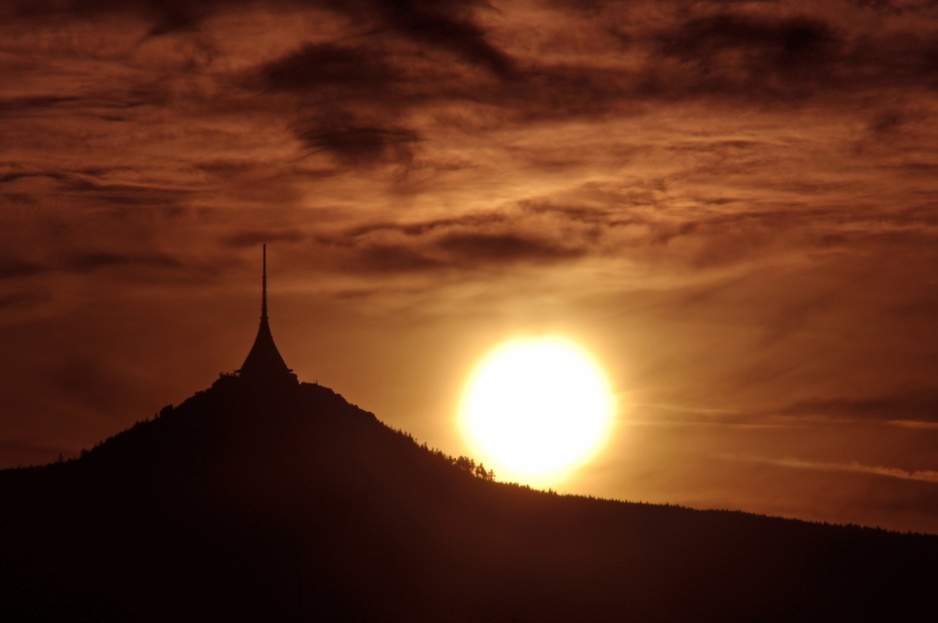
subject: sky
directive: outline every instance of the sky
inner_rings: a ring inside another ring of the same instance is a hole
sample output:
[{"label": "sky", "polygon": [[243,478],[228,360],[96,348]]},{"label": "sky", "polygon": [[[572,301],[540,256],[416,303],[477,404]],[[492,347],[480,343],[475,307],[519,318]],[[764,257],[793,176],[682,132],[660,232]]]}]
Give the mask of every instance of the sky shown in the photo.
[{"label": "sky", "polygon": [[499,343],[520,336],[563,335],[587,348],[606,370],[619,406],[611,437],[595,460],[556,489],[604,497],[938,533],[938,2],[922,0],[741,1],[205,0],[0,0],[0,467],[38,464],[73,455],[238,369],[251,346],[260,313],[260,244],[268,243],[270,325],[281,352],[302,381],[323,383],[392,426],[452,455],[468,452],[455,421],[460,392],[476,362]]}]

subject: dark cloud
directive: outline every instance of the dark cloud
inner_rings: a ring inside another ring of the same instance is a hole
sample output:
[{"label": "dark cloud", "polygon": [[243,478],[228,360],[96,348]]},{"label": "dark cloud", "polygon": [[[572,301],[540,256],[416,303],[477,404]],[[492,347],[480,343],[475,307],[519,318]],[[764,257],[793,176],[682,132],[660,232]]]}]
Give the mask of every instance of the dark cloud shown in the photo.
[{"label": "dark cloud", "polygon": [[[734,13],[732,4],[724,5],[719,14],[685,18],[665,28],[633,27],[629,52],[634,61],[622,66],[584,56],[545,63],[531,57],[516,63],[486,42],[482,28],[472,21],[474,10],[487,10],[469,2],[363,2],[331,3],[327,7],[366,25],[376,23],[367,36],[339,37],[327,42],[308,43],[249,72],[240,85],[260,94],[293,96],[297,110],[289,126],[308,149],[330,153],[339,165],[370,166],[390,162],[411,164],[427,134],[417,119],[427,120],[426,111],[456,104],[486,112],[463,125],[468,133],[482,126],[583,119],[621,118],[645,114],[649,103],[715,97],[739,105],[783,105],[815,98],[821,101],[885,86],[938,84],[938,47],[914,33],[872,34],[860,35],[833,21],[805,15],[776,16]],[[457,54],[456,64],[443,56],[400,47],[395,42],[398,35],[433,49]],[[466,68],[480,66],[490,70],[488,79]],[[281,111],[279,100],[269,105]]]},{"label": "dark cloud", "polygon": [[229,246],[239,248],[247,248],[259,246],[264,243],[279,242],[295,243],[304,240],[305,236],[299,231],[251,230],[253,231],[241,231],[223,238],[222,242]]},{"label": "dark cloud", "polygon": [[109,267],[130,265],[174,269],[179,269],[185,267],[178,259],[162,254],[127,254],[105,253],[88,253],[71,256],[65,263],[66,268],[72,271],[83,273]]},{"label": "dark cloud", "polygon": [[69,112],[76,112],[108,121],[126,121],[128,111],[146,106],[159,106],[167,104],[169,96],[165,90],[158,85],[149,85],[124,86],[106,92],[94,93],[83,92],[75,95],[38,95],[0,99],[0,118],[27,117],[41,117],[50,111]]},{"label": "dark cloud", "polygon": [[[463,266],[467,268],[519,264],[551,263],[585,257],[628,258],[648,264],[707,269],[746,264],[770,255],[780,247],[812,249],[847,243],[830,221],[843,215],[835,208],[807,208],[801,205],[763,207],[731,198],[718,197],[709,202],[716,207],[693,214],[670,209],[667,202],[650,190],[636,188],[594,188],[589,185],[576,191],[573,195],[594,194],[593,200],[537,198],[521,200],[500,210],[466,214],[456,217],[407,222],[380,221],[354,226],[337,235],[318,236],[326,244],[362,249],[378,243],[412,250],[435,261],[424,263],[407,262],[408,267]],[[783,312],[794,319],[803,315],[790,307]],[[835,289],[827,294],[828,298],[839,294]]]},{"label": "dark cloud", "polygon": [[324,151],[330,154],[341,164],[349,166],[371,166],[386,162],[408,164],[412,159],[414,145],[421,139],[416,132],[407,128],[372,125],[345,114],[338,114],[331,117],[321,117],[297,123],[294,127],[296,135],[308,149],[315,151]]},{"label": "dark cloud", "polygon": [[154,37],[172,33],[196,30],[204,18],[208,16],[209,11],[198,3],[184,0],[161,0],[155,4],[156,24],[148,31],[148,36]]},{"label": "dark cloud", "polygon": [[191,196],[191,192],[181,188],[163,187],[150,185],[113,182],[82,174],[68,174],[58,174],[57,178],[62,192],[84,197],[90,201],[124,207],[145,207],[160,208],[180,206]]},{"label": "dark cloud", "polygon": [[[140,250],[124,252],[113,252],[115,244],[109,244],[106,251],[94,251],[61,253],[56,259],[41,263],[11,258],[0,259],[0,280],[13,278],[60,274],[71,274],[86,275],[109,269],[131,269],[128,273],[138,285],[148,278],[170,276],[175,284],[181,283],[182,279],[194,277],[198,279],[217,276],[219,268],[213,265],[186,260],[155,250]],[[18,299],[11,299],[15,304]]]},{"label": "dark cloud", "polygon": [[451,53],[464,62],[484,69],[499,77],[508,79],[514,76],[516,69],[513,59],[507,54],[489,41],[484,30],[474,20],[474,10],[495,10],[484,0],[325,0],[317,4],[346,15],[357,22],[374,23],[374,33],[392,32],[413,42]]},{"label": "dark cloud", "polygon": [[358,226],[336,235],[317,237],[321,243],[346,250],[353,258],[349,265],[357,270],[389,272],[398,271],[407,272],[449,269],[471,271],[527,264],[542,264],[573,259],[587,255],[591,251],[580,236],[562,236],[559,231],[548,230],[540,233],[529,230],[523,214],[493,211],[452,218],[406,223],[380,222]]},{"label": "dark cloud", "polygon": [[509,56],[486,40],[484,31],[471,20],[470,8],[481,3],[455,0],[383,0],[377,3],[389,25],[413,40],[453,52],[463,60],[473,65],[485,68],[503,78],[510,79],[517,73],[514,63]]},{"label": "dark cloud", "polygon": [[421,236],[439,230],[448,230],[454,228],[468,227],[473,228],[503,223],[509,220],[507,215],[497,212],[490,212],[477,214],[469,214],[458,217],[408,223],[383,222],[369,224],[356,227],[346,232],[345,235],[351,237],[359,237],[379,232],[397,232],[412,236]]},{"label": "dark cloud", "polygon": [[563,203],[541,199],[537,200],[526,200],[519,202],[519,207],[526,212],[536,215],[545,215],[551,218],[580,223],[592,226],[611,227],[617,227],[640,224],[650,226],[653,222],[653,218],[635,212],[629,209],[637,205],[652,205],[657,203],[650,199],[635,202],[628,192],[626,195],[618,197],[613,205],[596,206],[572,202]]},{"label": "dark cloud", "polygon": [[47,295],[34,292],[20,292],[12,292],[0,295],[0,309],[6,310],[15,309],[29,309],[49,299]]},{"label": "dark cloud", "polygon": [[21,116],[33,112],[38,112],[68,104],[73,104],[81,101],[82,98],[71,96],[65,96],[45,95],[43,96],[31,96],[4,98],[0,100],[0,117],[11,116]]},{"label": "dark cloud", "polygon": [[22,277],[26,277],[38,274],[47,270],[45,266],[35,263],[17,258],[0,256],[0,280],[11,279]]},{"label": "dark cloud", "polygon": [[891,134],[898,130],[901,126],[904,120],[898,112],[892,111],[884,111],[879,114],[870,122],[869,127],[870,131],[879,136]]},{"label": "dark cloud", "polygon": [[868,398],[836,398],[799,401],[784,408],[781,412],[786,415],[826,416],[887,420],[900,420],[938,422],[938,388],[924,387]]},{"label": "dark cloud", "polygon": [[536,263],[549,262],[584,256],[588,252],[583,247],[566,244],[554,239],[519,233],[452,233],[444,236],[437,242],[437,247],[453,257],[456,262],[468,267],[521,262]]},{"label": "dark cloud", "polygon": [[856,5],[860,7],[872,9],[880,13],[895,15],[901,15],[935,9],[937,3],[931,0],[852,0]]},{"label": "dark cloud", "polygon": [[935,318],[938,318],[938,289],[933,289],[922,292],[921,297],[911,300],[907,300],[894,306],[890,311],[905,319],[908,322],[922,321],[929,322]]},{"label": "dark cloud", "polygon": [[212,13],[223,10],[225,6],[241,6],[251,3],[251,0],[67,0],[13,0],[9,6],[12,16],[19,17],[67,16],[83,19],[92,19],[109,14],[125,14],[136,15],[153,22],[152,35],[166,34],[172,32],[191,30]]},{"label": "dark cloud", "polygon": [[[581,63],[577,64],[538,64],[527,68],[526,72],[511,84],[497,86],[486,94],[506,109],[504,115],[516,123],[584,117],[596,118],[611,113],[629,115],[638,114],[636,98],[644,88],[645,77],[628,71]],[[467,98],[479,98],[480,94],[467,94]]]},{"label": "dark cloud", "polygon": [[88,253],[73,253],[53,262],[41,263],[10,257],[0,257],[0,280],[13,279],[57,272],[68,273],[88,273],[111,267],[132,266],[176,270],[187,268],[185,264],[178,259],[165,254],[150,252],[128,253],[124,254],[111,252],[92,252]]},{"label": "dark cloud", "polygon": [[589,248],[592,255],[627,257],[646,263],[705,269],[745,264],[770,255],[781,247],[811,249],[829,246],[836,241],[838,229],[830,223],[842,214],[839,210],[795,204],[765,206],[735,197],[693,197],[693,204],[708,207],[694,212],[673,209],[667,196],[651,188],[603,189],[602,202],[594,201],[542,199],[521,201],[519,205],[525,213],[544,219],[580,245]]},{"label": "dark cloud", "polygon": [[782,101],[857,92],[878,88],[934,88],[938,81],[938,50],[932,33],[902,29],[867,31],[855,28],[848,20],[835,21],[806,15],[756,16],[724,12],[715,15],[693,18],[655,35],[659,59],[680,61],[682,69],[652,64],[649,69],[663,72],[662,79],[648,78],[647,89],[650,95],[666,96],[676,94],[685,96],[720,95],[744,101],[775,99]]},{"label": "dark cloud", "polygon": [[685,95],[720,94],[751,99],[770,97],[784,99],[809,97],[817,90],[826,88],[841,55],[842,41],[832,25],[819,19],[803,16],[776,18],[744,16],[724,12],[718,15],[694,18],[656,36],[661,59],[673,59],[680,62],[683,69],[679,74],[671,68],[670,84],[653,78],[645,82],[649,93],[666,95],[676,87]]},{"label": "dark cloud", "polygon": [[[924,80],[933,87],[938,79],[938,48],[931,33],[887,31],[862,34],[853,30],[849,21],[806,14],[785,15],[783,11],[743,13],[736,2],[717,2],[685,9],[669,4],[664,14],[676,20],[673,25],[653,31],[641,23],[602,27],[602,33],[612,28],[630,49],[651,45],[647,64],[622,71],[581,58],[574,62],[544,64],[527,59],[522,63],[494,44],[478,19],[478,11],[497,11],[482,0],[277,0],[261,3],[248,0],[73,0],[65,3],[43,0],[13,3],[13,13],[22,17],[55,14],[92,18],[111,13],[133,14],[151,23],[150,36],[193,30],[209,16],[258,4],[272,11],[319,7],[347,17],[359,35],[343,42],[313,43],[261,67],[262,84],[272,90],[309,92],[320,87],[374,89],[401,79],[408,67],[395,67],[381,56],[387,43],[399,38],[453,56],[457,62],[483,70],[499,79],[501,86],[450,94],[470,100],[496,101],[516,112],[538,115],[572,115],[603,111],[639,98],[670,98],[711,93],[741,98],[803,98],[833,89],[870,87],[875,81]],[[857,4],[896,15],[922,8],[920,3],[870,1]],[[601,19],[605,2],[575,4],[595,19]],[[22,105],[55,105],[55,96],[48,96]],[[451,64],[437,56],[428,60],[441,68]],[[405,94],[385,94],[384,105],[391,99],[405,98]],[[679,66],[661,62],[666,60],[679,61]]]},{"label": "dark cloud", "polygon": [[299,50],[263,65],[257,71],[267,89],[284,91],[308,91],[331,87],[340,87],[346,90],[365,89],[369,92],[384,88],[391,80],[391,71],[385,62],[362,49],[331,44],[308,44]]},{"label": "dark cloud", "polygon": [[355,249],[353,267],[357,270],[380,272],[417,272],[456,269],[464,271],[486,270],[520,264],[539,264],[571,259],[586,254],[586,249],[570,246],[549,238],[519,233],[451,233],[421,244],[387,243],[371,243]]},{"label": "dark cloud", "polygon": [[444,263],[427,255],[421,250],[405,244],[378,243],[369,245],[357,250],[349,267],[356,271],[375,272],[414,272],[435,271],[445,267]]},{"label": "dark cloud", "polygon": [[399,124],[400,109],[409,105],[397,90],[392,70],[373,50],[329,44],[309,44],[296,51],[259,67],[246,83],[249,88],[258,78],[263,91],[295,93],[303,110],[315,110],[314,114],[300,114],[290,128],[307,149],[330,154],[338,164],[358,167],[375,165],[386,162],[411,163],[414,148],[420,137],[416,131]]},{"label": "dark cloud", "polygon": [[712,61],[722,52],[740,50],[749,54],[748,63],[757,60],[761,64],[781,69],[797,68],[801,65],[830,61],[836,51],[837,40],[830,25],[820,20],[802,16],[790,17],[776,20],[747,17],[726,13],[719,15],[692,19],[679,26],[677,30],[659,35],[660,48],[664,54],[706,64]]},{"label": "dark cloud", "polygon": [[15,17],[30,17],[62,15],[90,19],[107,14],[134,14],[152,23],[148,36],[153,37],[198,29],[207,17],[253,4],[265,4],[273,10],[303,7],[321,7],[346,15],[357,22],[375,23],[377,31],[388,30],[415,42],[451,52],[467,63],[484,68],[501,77],[510,77],[514,72],[514,64],[510,57],[488,41],[482,28],[473,20],[473,9],[489,7],[487,3],[477,0],[273,0],[266,2],[251,0],[70,0],[63,2],[52,0],[14,0],[11,12]]},{"label": "dark cloud", "polygon": [[[460,86],[438,89],[424,77],[415,78],[406,55],[393,61],[384,56],[379,33],[366,42],[355,45],[308,44],[295,51],[257,67],[243,82],[244,87],[264,93],[284,93],[294,95],[299,112],[290,127],[302,144],[312,151],[330,153],[339,165],[368,166],[391,162],[409,165],[422,138],[421,132],[406,121],[411,112],[444,100],[463,98]],[[442,73],[452,73],[452,69],[444,68]]]}]

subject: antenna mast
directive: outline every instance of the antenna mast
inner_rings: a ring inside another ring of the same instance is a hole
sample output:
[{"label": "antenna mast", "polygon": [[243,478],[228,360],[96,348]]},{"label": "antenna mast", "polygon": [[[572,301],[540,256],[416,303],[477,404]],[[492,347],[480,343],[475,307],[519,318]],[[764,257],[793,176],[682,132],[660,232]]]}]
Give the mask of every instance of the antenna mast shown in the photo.
[{"label": "antenna mast", "polygon": [[267,287],[266,264],[266,242],[263,246],[263,266],[262,289],[262,320],[267,320]]}]

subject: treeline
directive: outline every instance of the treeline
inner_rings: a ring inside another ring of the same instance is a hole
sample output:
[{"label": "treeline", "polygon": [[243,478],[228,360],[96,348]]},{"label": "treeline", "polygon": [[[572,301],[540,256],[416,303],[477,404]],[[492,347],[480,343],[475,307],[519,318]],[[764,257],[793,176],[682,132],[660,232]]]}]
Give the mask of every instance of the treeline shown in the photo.
[{"label": "treeline", "polygon": [[391,429],[398,434],[409,440],[433,457],[438,462],[447,464],[480,479],[487,481],[494,481],[495,477],[495,473],[492,469],[487,470],[482,462],[477,463],[471,457],[464,455],[454,457],[436,448],[430,448],[426,442],[420,443],[408,432],[398,429]]},{"label": "treeline", "polygon": [[483,480],[491,481],[495,479],[495,474],[494,470],[486,470],[483,463],[476,464],[474,460],[468,456],[462,455],[456,458],[445,454],[437,450],[431,452],[437,452],[443,456],[446,460],[457,468],[467,472]]}]

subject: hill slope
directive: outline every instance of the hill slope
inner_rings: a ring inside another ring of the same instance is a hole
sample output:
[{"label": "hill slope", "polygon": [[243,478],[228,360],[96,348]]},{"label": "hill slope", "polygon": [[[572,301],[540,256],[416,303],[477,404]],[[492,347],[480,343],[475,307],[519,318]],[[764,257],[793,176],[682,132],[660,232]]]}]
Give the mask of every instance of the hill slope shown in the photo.
[{"label": "hill slope", "polygon": [[364,621],[806,621],[911,620],[917,611],[929,612],[938,578],[938,537],[829,526],[729,512],[701,511],[555,495],[478,479],[317,384],[288,385],[274,391],[225,376],[210,389],[114,437],[74,461],[37,468],[0,472],[0,606],[4,620],[53,621],[359,620]]}]

